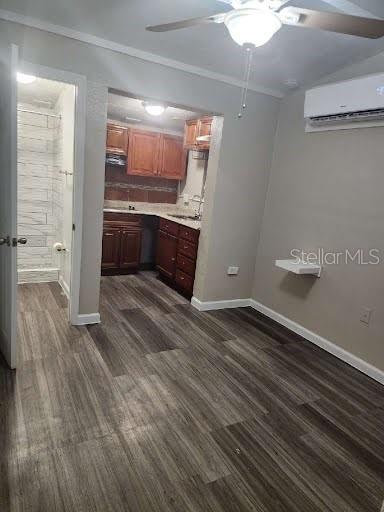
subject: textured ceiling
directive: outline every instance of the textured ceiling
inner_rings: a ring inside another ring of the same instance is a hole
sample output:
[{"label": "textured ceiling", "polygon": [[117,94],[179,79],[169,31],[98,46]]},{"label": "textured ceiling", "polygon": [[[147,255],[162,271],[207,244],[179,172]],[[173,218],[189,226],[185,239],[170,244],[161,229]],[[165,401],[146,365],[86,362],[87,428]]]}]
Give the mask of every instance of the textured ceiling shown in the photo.
[{"label": "textured ceiling", "polygon": [[[243,60],[242,49],[232,41],[223,25],[205,25],[168,33],[150,33],[144,30],[146,25],[162,23],[190,17],[207,15],[228,10],[230,6],[215,0],[108,0],[0,0],[0,8],[94,35],[132,47],[237,79],[242,78]],[[321,77],[355,61],[384,50],[384,40],[369,40],[315,30],[291,27],[284,27],[267,45],[256,50],[252,79],[255,85],[285,92],[288,88],[285,81],[294,80],[301,85],[311,84]],[[337,6],[352,6],[351,0],[329,0],[329,4],[320,0],[295,0],[290,3],[298,6],[328,10],[336,10]],[[354,4],[384,18],[384,0],[354,0]]]},{"label": "textured ceiling", "polygon": [[108,119],[120,122],[139,125],[151,126],[183,133],[185,120],[199,117],[200,114],[193,112],[169,106],[163,114],[157,117],[147,114],[143,106],[143,100],[133,98],[116,94],[110,93],[108,99]]}]

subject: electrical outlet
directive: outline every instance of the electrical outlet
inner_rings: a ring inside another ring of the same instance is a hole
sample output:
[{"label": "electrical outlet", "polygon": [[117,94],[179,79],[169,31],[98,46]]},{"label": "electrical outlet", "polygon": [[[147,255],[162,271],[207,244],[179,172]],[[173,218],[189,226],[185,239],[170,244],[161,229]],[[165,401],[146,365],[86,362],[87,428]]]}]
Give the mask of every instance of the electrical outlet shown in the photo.
[{"label": "electrical outlet", "polygon": [[229,267],[228,267],[227,271],[227,275],[238,275],[239,271],[239,267],[231,266]]},{"label": "electrical outlet", "polygon": [[371,319],[373,311],[373,309],[369,308],[363,308],[361,312],[360,319],[361,322],[368,325],[370,324]]}]

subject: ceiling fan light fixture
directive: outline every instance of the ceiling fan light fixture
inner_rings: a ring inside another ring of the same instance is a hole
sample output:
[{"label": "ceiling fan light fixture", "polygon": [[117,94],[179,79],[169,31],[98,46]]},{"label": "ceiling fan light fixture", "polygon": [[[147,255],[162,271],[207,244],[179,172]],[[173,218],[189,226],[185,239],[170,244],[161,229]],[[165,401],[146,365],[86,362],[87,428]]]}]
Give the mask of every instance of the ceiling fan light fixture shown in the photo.
[{"label": "ceiling fan light fixture", "polygon": [[282,23],[277,15],[273,11],[264,9],[237,9],[229,12],[226,16],[224,22],[233,40],[241,46],[248,45],[252,45],[258,47],[262,46],[268,42],[282,26]]},{"label": "ceiling fan light fixture", "polygon": [[167,107],[164,105],[159,103],[153,102],[143,102],[143,106],[147,113],[153,116],[158,116],[162,115],[165,111]]}]

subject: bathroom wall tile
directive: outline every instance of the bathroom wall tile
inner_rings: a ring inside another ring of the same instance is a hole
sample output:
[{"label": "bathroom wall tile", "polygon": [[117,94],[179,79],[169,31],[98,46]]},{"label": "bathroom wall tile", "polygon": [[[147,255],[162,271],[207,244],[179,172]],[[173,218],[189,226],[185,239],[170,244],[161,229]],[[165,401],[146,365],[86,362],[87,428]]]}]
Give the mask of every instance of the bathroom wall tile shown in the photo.
[{"label": "bathroom wall tile", "polygon": [[[57,268],[58,260],[57,253],[53,251],[53,245],[60,237],[64,179],[59,172],[62,168],[62,136],[60,118],[46,116],[52,111],[45,109],[38,109],[43,115],[19,112],[18,121],[18,236],[25,236],[28,240],[26,246],[18,247],[18,268],[23,275],[23,282],[38,282],[42,280],[58,280]],[[25,109],[33,106],[23,105]]]},{"label": "bathroom wall tile", "polygon": [[18,131],[18,136],[19,138],[23,137],[27,137],[33,139],[40,139],[48,141],[52,141],[55,136],[55,130],[48,128],[35,126],[25,125],[19,122]]},{"label": "bathroom wall tile", "polygon": [[28,112],[18,112],[18,123],[20,124],[41,127],[48,127],[48,120],[47,116],[35,114]]},{"label": "bathroom wall tile", "polygon": [[58,281],[58,269],[45,269],[41,269],[35,270],[26,269],[22,269],[18,271],[18,283],[30,283],[37,282],[35,283],[47,282],[51,282]]},{"label": "bathroom wall tile", "polygon": [[39,177],[48,178],[52,176],[52,167],[47,165],[41,164],[36,164],[29,162],[20,162],[20,159],[18,162],[18,180],[23,179],[24,176],[31,176]]},{"label": "bathroom wall tile", "polygon": [[26,151],[30,151],[44,153],[51,152],[50,150],[52,142],[50,142],[44,139],[36,139],[28,137],[22,137],[18,136],[18,148]]},{"label": "bathroom wall tile", "polygon": [[23,175],[19,176],[18,183],[18,188],[21,189],[48,190],[52,190],[52,180],[44,176]]},{"label": "bathroom wall tile", "polygon": [[30,247],[47,247],[47,237],[45,236],[30,236],[28,237],[27,238],[27,243],[25,246],[26,250]]},{"label": "bathroom wall tile", "polygon": [[52,165],[52,155],[47,153],[43,153],[21,149],[19,149],[18,154],[18,161],[22,163],[29,163],[47,165]]},{"label": "bathroom wall tile", "polygon": [[18,224],[29,224],[36,225],[47,224],[47,214],[43,213],[27,213],[23,214],[18,212],[18,216],[17,220]]}]

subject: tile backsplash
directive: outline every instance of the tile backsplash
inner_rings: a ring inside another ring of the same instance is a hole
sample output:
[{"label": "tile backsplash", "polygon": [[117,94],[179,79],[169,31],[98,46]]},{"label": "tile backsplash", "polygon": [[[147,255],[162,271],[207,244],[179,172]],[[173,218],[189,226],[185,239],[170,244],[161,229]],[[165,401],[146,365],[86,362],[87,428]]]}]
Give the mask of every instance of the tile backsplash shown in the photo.
[{"label": "tile backsplash", "polygon": [[155,178],[135,176],[128,176],[125,170],[114,167],[106,167],[105,200],[115,200],[154,203],[166,203],[175,204],[177,200],[178,190],[178,181],[159,178]]}]

